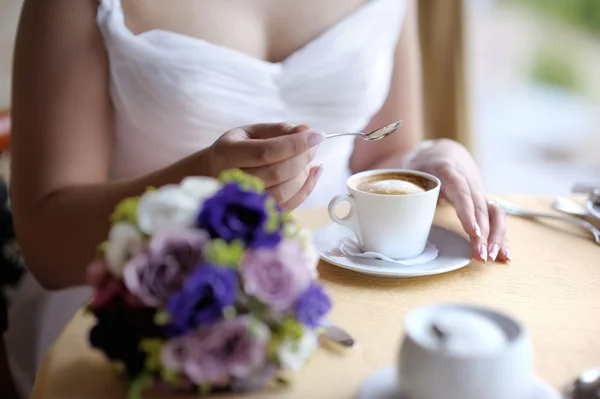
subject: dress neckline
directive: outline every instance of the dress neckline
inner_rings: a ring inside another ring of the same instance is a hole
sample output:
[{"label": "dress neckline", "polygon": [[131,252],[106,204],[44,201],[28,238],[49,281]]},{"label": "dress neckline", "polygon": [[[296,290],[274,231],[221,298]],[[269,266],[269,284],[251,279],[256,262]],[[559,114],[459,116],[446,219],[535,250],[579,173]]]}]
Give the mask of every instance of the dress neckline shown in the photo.
[{"label": "dress neckline", "polygon": [[[283,60],[275,62],[255,57],[244,52],[233,48],[217,44],[204,39],[165,29],[160,28],[152,29],[142,32],[136,34],[127,26],[121,0],[100,0],[103,7],[112,13],[118,13],[118,18],[120,26],[127,35],[133,38],[142,39],[156,35],[162,35],[174,37],[193,45],[207,47],[252,63],[269,67],[279,67],[287,64],[307,51],[337,34],[337,32],[343,29],[354,20],[361,18],[362,15],[380,3],[386,1],[398,1],[396,0],[368,0],[350,13],[346,15],[330,26],[324,31],[294,51]],[[111,3],[107,8],[106,2]]]}]

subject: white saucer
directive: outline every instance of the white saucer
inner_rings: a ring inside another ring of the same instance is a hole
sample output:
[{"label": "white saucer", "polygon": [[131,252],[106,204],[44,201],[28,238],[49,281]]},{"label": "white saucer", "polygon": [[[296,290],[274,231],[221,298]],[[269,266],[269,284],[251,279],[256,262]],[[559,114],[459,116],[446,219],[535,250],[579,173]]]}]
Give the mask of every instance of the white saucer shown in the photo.
[{"label": "white saucer", "polygon": [[347,238],[354,236],[350,230],[337,224],[333,223],[315,231],[314,241],[321,258],[327,262],[345,269],[368,275],[390,278],[408,278],[439,274],[457,270],[470,264],[472,251],[470,243],[458,234],[437,226],[433,226],[428,240],[435,245],[439,251],[438,257],[428,262],[412,265],[402,265],[376,259],[370,259],[358,257],[347,257],[341,254],[339,247]]},{"label": "white saucer", "polygon": [[[395,367],[387,367],[376,372],[367,378],[361,385],[357,399],[403,399],[397,389],[402,385],[398,383],[396,369]],[[561,399],[560,393],[544,382],[538,379],[535,383],[534,391],[531,397],[522,399]],[[453,398],[444,398],[447,399],[455,399]]]}]

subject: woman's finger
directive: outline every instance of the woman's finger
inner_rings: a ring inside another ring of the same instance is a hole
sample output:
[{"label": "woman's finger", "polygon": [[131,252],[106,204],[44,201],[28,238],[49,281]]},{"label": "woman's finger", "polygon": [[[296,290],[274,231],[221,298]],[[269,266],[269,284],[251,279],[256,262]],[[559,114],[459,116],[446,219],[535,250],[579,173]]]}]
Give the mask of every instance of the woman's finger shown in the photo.
[{"label": "woman's finger", "polygon": [[475,217],[475,211],[470,189],[466,179],[454,171],[446,168],[437,175],[442,181],[442,193],[445,198],[452,203],[455,208],[458,217],[464,229],[471,239],[477,239],[481,237],[481,229]]},{"label": "woman's finger", "polygon": [[[288,134],[266,139],[249,139],[237,136],[233,132],[225,138],[223,144],[213,148],[213,151],[218,151],[217,156],[235,161],[238,167],[245,168],[257,167],[269,165],[285,160],[300,154],[322,143],[324,139],[324,134],[310,130],[302,130],[293,134]],[[221,144],[219,140],[214,144]]]},{"label": "woman's finger", "polygon": [[284,204],[282,206],[285,211],[290,211],[296,208],[303,203],[312,192],[316,186],[317,183],[322,174],[323,170],[323,166],[318,166],[310,169],[308,177],[304,184],[298,192],[288,201]]},{"label": "woman's finger", "polygon": [[488,205],[484,196],[482,195],[480,190],[476,190],[471,184],[471,193],[474,207],[475,217],[481,233],[480,236],[472,239],[473,251],[476,258],[482,262],[487,262],[490,248],[488,246],[488,238],[490,231],[490,217],[488,211]]},{"label": "woman's finger", "polygon": [[505,240],[506,229],[505,224],[505,217],[504,212],[501,207],[497,205],[494,201],[488,201],[488,209],[490,224],[490,233],[488,239],[489,253],[489,257],[492,261],[496,261]]},{"label": "woman's finger", "polygon": [[286,160],[262,167],[249,168],[243,169],[247,173],[253,175],[261,179],[264,183],[266,188],[270,188],[288,181],[301,174],[304,169],[312,162],[316,154],[316,149],[311,149]]},{"label": "woman's finger", "polygon": [[507,238],[505,237],[500,249],[499,254],[497,259],[502,262],[506,263],[510,263],[512,259],[511,260],[511,256],[510,252]]},{"label": "woman's finger", "polygon": [[310,174],[310,168],[306,167],[302,172],[293,178],[275,186],[268,188],[267,191],[276,201],[278,204],[282,205],[290,200],[302,187],[305,183]]},{"label": "woman's finger", "polygon": [[284,122],[280,123],[270,123],[249,125],[241,128],[247,134],[247,138],[254,139],[268,139],[310,130],[310,127],[306,125],[297,125],[297,126]]}]

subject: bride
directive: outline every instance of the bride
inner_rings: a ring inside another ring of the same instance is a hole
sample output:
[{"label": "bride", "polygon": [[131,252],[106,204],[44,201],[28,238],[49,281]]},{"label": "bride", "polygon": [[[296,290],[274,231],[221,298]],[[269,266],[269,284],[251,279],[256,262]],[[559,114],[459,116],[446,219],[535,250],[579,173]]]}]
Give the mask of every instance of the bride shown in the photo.
[{"label": "bride", "polygon": [[[66,322],[89,294],[83,286],[86,265],[94,254],[95,247],[108,233],[110,212],[121,198],[139,194],[147,187],[176,182],[189,175],[215,175],[226,168],[240,168],[263,179],[270,193],[289,211],[298,207],[323,207],[332,196],[344,191],[344,182],[350,173],[375,168],[404,167],[432,173],[442,179],[444,197],[455,206],[459,219],[472,240],[474,257],[482,261],[510,261],[502,212],[493,202],[487,202],[476,164],[464,147],[449,140],[421,142],[418,48],[414,0],[316,0],[294,1],[264,0],[180,0],[176,2],[120,0],[45,1],[25,0],[16,46],[13,93],[12,205],[21,247],[32,275],[46,289],[70,289],[51,294],[41,288],[31,276],[22,284],[13,305],[7,344],[14,376],[26,395],[39,359]],[[401,132],[375,144],[346,138],[323,141],[323,132],[371,130],[399,119],[405,122]]]}]

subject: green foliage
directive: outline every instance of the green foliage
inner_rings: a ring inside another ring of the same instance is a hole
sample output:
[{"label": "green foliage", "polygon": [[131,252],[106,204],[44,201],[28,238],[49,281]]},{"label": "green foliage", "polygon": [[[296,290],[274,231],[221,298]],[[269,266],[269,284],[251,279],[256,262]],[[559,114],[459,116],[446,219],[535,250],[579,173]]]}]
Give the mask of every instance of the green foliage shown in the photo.
[{"label": "green foliage", "polygon": [[512,2],[528,5],[547,15],[569,23],[592,32],[596,34],[600,35],[600,0],[512,0]]},{"label": "green foliage", "polygon": [[209,242],[204,249],[205,253],[205,260],[213,264],[232,267],[237,267],[240,263],[244,254],[245,248],[243,242],[239,240],[233,240],[230,244],[221,239],[214,239]]},{"label": "green foliage", "polygon": [[576,92],[581,91],[582,87],[581,78],[575,61],[576,57],[571,57],[565,56],[564,52],[553,49],[541,50],[533,56],[532,64],[530,72],[531,77],[534,81],[548,85],[559,87]]}]

